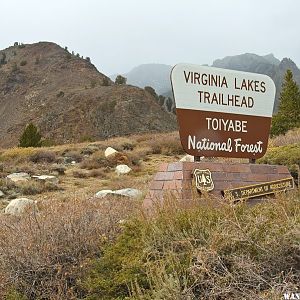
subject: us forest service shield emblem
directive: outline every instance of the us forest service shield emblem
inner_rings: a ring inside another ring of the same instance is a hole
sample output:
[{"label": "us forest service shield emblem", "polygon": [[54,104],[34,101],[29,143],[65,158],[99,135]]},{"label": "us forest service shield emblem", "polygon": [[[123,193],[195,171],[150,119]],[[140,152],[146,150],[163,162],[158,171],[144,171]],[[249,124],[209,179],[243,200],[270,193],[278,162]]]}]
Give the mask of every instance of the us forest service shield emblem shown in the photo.
[{"label": "us forest service shield emblem", "polygon": [[209,169],[202,170],[198,169],[196,169],[193,171],[193,175],[196,187],[199,192],[204,191],[208,192],[213,190],[214,188],[214,184],[212,178],[211,173]]}]

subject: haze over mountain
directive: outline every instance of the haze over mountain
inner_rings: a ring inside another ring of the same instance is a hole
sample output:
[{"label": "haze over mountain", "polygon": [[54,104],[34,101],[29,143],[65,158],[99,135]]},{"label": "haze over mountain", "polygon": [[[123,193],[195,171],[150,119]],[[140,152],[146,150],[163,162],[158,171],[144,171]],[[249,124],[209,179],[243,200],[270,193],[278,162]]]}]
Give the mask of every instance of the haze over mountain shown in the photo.
[{"label": "haze over mountain", "polygon": [[47,42],[41,42],[36,44],[16,45],[0,51],[0,146],[10,146],[17,145],[18,139],[26,124],[32,122],[39,127],[43,136],[59,143],[80,141],[84,139],[98,139],[136,133],[173,130],[177,127],[175,117],[161,108],[156,99],[151,93],[137,87],[126,85],[116,85],[106,76],[98,71],[88,58],[84,59],[79,56],[70,53],[56,44]]},{"label": "haze over mountain", "polygon": [[[233,56],[228,56],[222,59],[218,59],[213,62],[212,66],[215,67],[256,73],[265,74],[272,78],[276,86],[276,90],[275,111],[277,111],[278,107],[282,81],[287,70],[289,69],[293,72],[294,78],[299,85],[300,83],[300,70],[291,59],[285,58],[281,61],[272,54],[261,56],[249,53]],[[140,87],[151,86],[155,89],[157,93],[166,97],[166,100],[173,97],[171,89],[170,76],[170,72],[172,66],[162,65],[152,64],[145,65],[140,65],[129,72],[123,75],[128,77],[128,82],[135,84]]]},{"label": "haze over mountain", "polygon": [[[170,89],[170,80],[166,80],[167,77],[169,79],[172,66],[163,64],[144,64],[138,66],[134,68],[123,76],[127,78],[127,84],[137,86],[143,88],[147,86],[155,87],[155,89],[158,94],[162,94]],[[115,79],[116,75],[109,76],[113,80]]]}]

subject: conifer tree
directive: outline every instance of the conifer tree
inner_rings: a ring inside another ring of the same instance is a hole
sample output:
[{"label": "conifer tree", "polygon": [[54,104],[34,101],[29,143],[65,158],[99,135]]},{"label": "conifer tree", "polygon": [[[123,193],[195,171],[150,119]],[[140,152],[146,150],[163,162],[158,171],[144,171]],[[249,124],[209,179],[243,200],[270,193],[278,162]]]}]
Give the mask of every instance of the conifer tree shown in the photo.
[{"label": "conifer tree", "polygon": [[19,140],[19,147],[40,147],[41,145],[41,135],[36,126],[32,123],[31,123],[27,125],[21,136]]},{"label": "conifer tree", "polygon": [[279,110],[277,114],[273,117],[272,122],[271,135],[275,136],[286,133],[290,129],[297,127],[300,127],[300,94],[299,87],[293,79],[293,75],[291,70],[287,70],[282,87],[282,90],[280,96],[280,101]]},{"label": "conifer tree", "polygon": [[118,75],[115,80],[115,84],[120,85],[126,84],[127,80],[128,79],[120,75]]}]

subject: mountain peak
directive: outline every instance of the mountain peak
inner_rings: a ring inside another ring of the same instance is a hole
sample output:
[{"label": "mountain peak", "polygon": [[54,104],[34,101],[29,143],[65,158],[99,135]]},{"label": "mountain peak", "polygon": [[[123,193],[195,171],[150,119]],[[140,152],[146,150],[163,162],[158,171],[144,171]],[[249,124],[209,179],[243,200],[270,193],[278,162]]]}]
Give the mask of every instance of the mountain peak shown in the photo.
[{"label": "mountain peak", "polygon": [[98,71],[88,58],[85,59],[81,56],[50,42],[40,42],[35,44],[15,45],[0,52],[0,146],[4,147],[16,145],[19,137],[26,124],[32,122],[39,127],[43,136],[56,142],[61,143],[81,141],[83,137],[99,139],[115,136],[126,135],[135,133],[174,130],[176,126],[175,117],[163,110],[154,96],[137,87],[125,85],[116,85],[106,76]]}]

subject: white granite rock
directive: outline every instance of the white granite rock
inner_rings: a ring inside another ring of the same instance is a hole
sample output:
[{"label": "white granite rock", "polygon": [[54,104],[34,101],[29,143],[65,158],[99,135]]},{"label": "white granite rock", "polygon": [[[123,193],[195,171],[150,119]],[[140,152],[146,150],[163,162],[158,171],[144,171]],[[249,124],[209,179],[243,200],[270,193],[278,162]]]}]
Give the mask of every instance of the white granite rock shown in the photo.
[{"label": "white granite rock", "polygon": [[[179,160],[181,162],[194,162],[194,156],[188,154],[186,155]],[[200,160],[203,160],[204,158],[204,156],[202,156],[201,155]]]},{"label": "white granite rock", "polygon": [[35,201],[27,198],[18,198],[11,201],[10,202],[5,209],[5,213],[8,214],[15,215],[19,215],[23,213],[27,210],[32,209],[37,209]]},{"label": "white granite rock", "polygon": [[117,196],[118,195],[134,198],[141,196],[142,192],[140,190],[131,188],[124,188],[126,189],[117,190],[114,192]]},{"label": "white granite rock", "polygon": [[98,198],[103,198],[107,195],[109,194],[113,194],[114,192],[111,190],[102,190],[98,192],[94,195]]},{"label": "white granite rock", "polygon": [[7,176],[7,179],[12,182],[14,183],[21,182],[25,182],[29,180],[30,180],[30,175],[27,173],[23,172],[19,172],[17,173],[13,173]]},{"label": "white granite rock", "polygon": [[106,148],[106,149],[104,153],[105,157],[108,157],[116,154],[117,152],[118,154],[118,151],[111,147],[110,147]]},{"label": "white granite rock", "polygon": [[118,175],[128,174],[128,173],[133,170],[125,164],[120,164],[122,165],[118,165],[116,168],[116,170],[115,170]]},{"label": "white granite rock", "polygon": [[56,176],[50,175],[34,175],[31,177],[39,181],[45,182],[49,182],[55,184],[56,184],[60,181],[59,180]]},{"label": "white granite rock", "polygon": [[116,191],[108,190],[102,190],[96,193],[95,196],[97,198],[103,198],[108,195],[116,195],[123,196],[127,197],[134,198],[138,197],[142,195],[142,193],[140,190],[131,188],[124,188],[126,189],[114,190]]},{"label": "white granite rock", "polygon": [[188,154],[186,155],[180,159],[180,162],[194,162],[194,156]]}]

